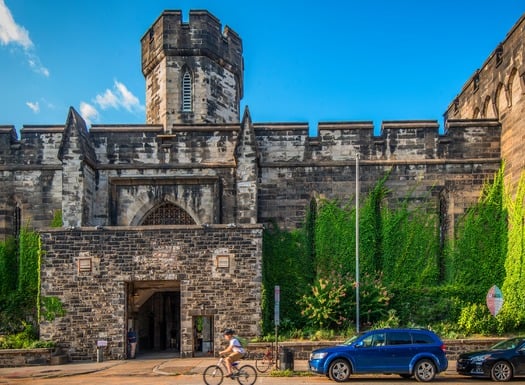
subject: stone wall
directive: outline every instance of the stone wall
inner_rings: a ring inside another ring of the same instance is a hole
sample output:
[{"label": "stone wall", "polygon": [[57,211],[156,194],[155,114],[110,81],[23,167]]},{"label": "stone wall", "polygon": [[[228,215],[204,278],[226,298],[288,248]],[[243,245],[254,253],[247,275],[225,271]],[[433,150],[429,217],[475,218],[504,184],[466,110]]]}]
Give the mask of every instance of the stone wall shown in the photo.
[{"label": "stone wall", "polygon": [[[384,122],[381,136],[374,136],[372,123],[342,123],[320,124],[318,138],[308,138],[308,127],[304,125],[254,125],[257,138],[257,148],[260,152],[259,219],[263,224],[272,219],[289,228],[296,228],[304,220],[309,198],[321,197],[346,201],[355,195],[356,155],[360,156],[360,188],[364,196],[380,180],[388,174],[386,185],[390,190],[389,199],[394,206],[409,196],[416,202],[429,202],[428,207],[436,213],[445,211],[447,217],[442,219],[449,223],[448,230],[451,237],[457,217],[464,213],[465,209],[477,201],[483,183],[491,179],[500,166],[499,141],[500,127],[496,120],[480,121],[448,121],[447,134],[439,136],[437,122]],[[443,211],[439,208],[440,200],[447,203]]]},{"label": "stone wall", "polygon": [[480,66],[465,83],[461,91],[448,107],[445,115],[447,119],[498,119],[502,125],[501,145],[502,157],[506,162],[506,183],[512,188],[516,187],[520,177],[525,169],[525,160],[523,149],[525,141],[525,132],[523,128],[523,117],[525,113],[525,45],[525,14],[517,22],[510,30],[500,43]]},{"label": "stone wall", "polygon": [[[50,229],[41,231],[43,258],[41,270],[42,296],[57,296],[65,306],[66,315],[51,322],[43,322],[40,326],[41,339],[58,342],[58,346],[72,360],[93,360],[96,353],[96,343],[100,340],[107,341],[106,356],[110,359],[124,358],[126,353],[126,323],[130,313],[127,286],[131,282],[161,281],[180,288],[181,306],[181,354],[192,355],[192,317],[202,315],[214,317],[215,343],[220,344],[222,337],[220,331],[227,327],[234,327],[241,335],[255,336],[259,334],[261,311],[261,289],[262,227],[257,225],[237,227],[217,226],[156,226],[94,229],[84,228],[67,231]],[[84,271],[82,266],[90,266],[90,271]],[[224,258],[219,265],[218,257]]]},{"label": "stone wall", "polygon": [[[455,361],[461,353],[489,348],[504,338],[478,338],[476,339],[444,339],[443,341],[446,347],[446,355],[450,365],[452,361]],[[311,352],[316,349],[332,346],[343,343],[345,341],[308,341],[304,342],[290,341],[286,341],[279,344],[280,347],[291,349],[293,352],[295,359],[302,360],[308,360]],[[250,343],[248,348],[251,358],[255,359],[257,356],[265,351],[268,344],[266,343]]]},{"label": "stone wall", "polygon": [[52,353],[53,349],[43,348],[37,349],[0,349],[0,368],[11,367],[18,367],[34,365],[46,365],[51,363]]}]

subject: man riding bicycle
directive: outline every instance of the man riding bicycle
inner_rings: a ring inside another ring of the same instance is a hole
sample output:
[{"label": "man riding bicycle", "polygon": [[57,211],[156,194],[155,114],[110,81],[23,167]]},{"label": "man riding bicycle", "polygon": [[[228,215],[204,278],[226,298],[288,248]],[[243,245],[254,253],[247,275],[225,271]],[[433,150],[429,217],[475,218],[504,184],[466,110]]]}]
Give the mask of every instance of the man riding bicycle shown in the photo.
[{"label": "man riding bicycle", "polygon": [[240,360],[245,354],[245,350],[242,346],[238,339],[234,337],[235,332],[231,329],[226,329],[223,333],[224,337],[229,343],[227,348],[219,352],[220,355],[227,355],[225,359],[227,369],[228,373],[227,373],[226,377],[231,377],[232,373],[232,363]]}]

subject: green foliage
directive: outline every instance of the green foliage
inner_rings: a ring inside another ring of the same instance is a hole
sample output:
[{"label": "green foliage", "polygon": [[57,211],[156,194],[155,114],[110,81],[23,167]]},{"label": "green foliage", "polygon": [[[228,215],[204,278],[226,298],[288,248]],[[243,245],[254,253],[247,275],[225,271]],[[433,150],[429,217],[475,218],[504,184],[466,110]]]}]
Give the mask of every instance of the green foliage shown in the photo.
[{"label": "green foliage", "polygon": [[451,269],[451,282],[462,285],[467,286],[476,293],[478,302],[483,301],[489,288],[495,284],[501,286],[505,276],[505,261],[507,250],[507,211],[504,204],[504,168],[502,167],[496,175],[493,183],[485,183],[478,203],[468,210],[460,222],[457,231],[457,235],[452,254]]},{"label": "green foliage", "polygon": [[39,279],[38,275],[39,269],[39,264],[40,240],[39,235],[35,232],[30,231],[26,228],[23,228],[20,234],[19,243],[19,256],[20,262],[19,267],[18,286],[18,290],[36,298],[36,294],[38,290],[38,285]]},{"label": "green foliage", "polygon": [[14,238],[9,238],[4,242],[0,243],[0,301],[8,297],[10,293],[16,290],[18,278],[18,267],[16,243]]},{"label": "green foliage", "polygon": [[[302,314],[307,318],[309,327],[323,330],[328,329],[342,330],[355,323],[356,311],[356,280],[348,274],[341,274],[337,271],[333,271],[327,278],[319,278],[311,288],[311,293],[305,295],[301,298],[300,303],[303,309]],[[360,311],[364,320],[368,324],[378,321],[387,314],[387,309],[391,297],[379,278],[375,278],[369,274],[365,274],[360,281]]]},{"label": "green foliage", "polygon": [[349,310],[349,301],[346,300],[347,294],[347,288],[345,283],[340,279],[334,279],[330,280],[321,278],[312,286],[312,294],[309,296],[304,295],[300,302],[304,307],[302,314],[308,318],[310,325],[321,329],[332,328],[339,328],[343,322],[347,322],[346,314]]},{"label": "green foliage", "polygon": [[[407,196],[405,201],[392,208],[388,207],[389,192],[385,186],[388,174],[370,191],[359,212],[360,240],[360,274],[371,283],[373,290],[367,291],[362,279],[360,283],[360,308],[363,325],[373,327],[380,325],[408,325],[437,328],[448,335],[510,330],[525,327],[525,279],[523,279],[525,182],[521,180],[516,197],[512,199],[506,194],[503,181],[504,166],[490,183],[485,183],[478,203],[469,209],[456,223],[455,239],[448,243],[445,250],[441,248],[438,218],[435,207]],[[311,200],[304,227],[294,233],[270,228],[264,240],[264,286],[273,300],[273,285],[286,281],[291,282],[287,289],[297,301],[298,307],[290,303],[281,305],[282,312],[287,315],[282,321],[282,328],[289,331],[303,330],[302,335],[315,334],[315,330],[345,330],[351,326],[355,311],[355,275],[356,271],[355,226],[356,211],[352,204],[331,200]],[[505,303],[496,323],[479,310],[486,308],[485,297],[488,289],[494,284],[503,285]],[[273,303],[267,300],[263,324],[270,325],[273,313]],[[460,318],[463,326],[454,331],[455,324]],[[392,312],[387,313],[385,303]]]},{"label": "green foliage", "polygon": [[355,210],[349,206],[341,207],[338,201],[329,201],[325,200],[319,203],[315,232],[316,260],[315,266],[318,277],[322,277],[329,276],[332,271],[339,270],[343,275],[347,273],[355,274]]},{"label": "green foliage", "polygon": [[263,321],[262,328],[264,333],[269,333],[273,330],[274,300],[274,286],[280,286],[280,319],[282,327],[302,326],[302,322],[299,305],[296,303],[308,287],[305,281],[303,266],[309,262],[305,252],[303,235],[300,230],[291,232],[280,230],[277,225],[272,225],[263,233],[263,288],[262,299]]},{"label": "green foliage", "polygon": [[[62,304],[57,297],[48,297],[40,298],[40,263],[41,251],[39,235],[25,227],[21,232],[17,244],[13,239],[9,239],[5,242],[0,243],[0,335],[4,335],[0,338],[0,348],[19,348],[52,347],[54,343],[38,341],[37,324],[39,320],[52,320],[65,314]],[[15,263],[18,257],[20,263]]]},{"label": "green foliage", "polygon": [[463,309],[457,323],[459,330],[466,334],[466,335],[475,334],[489,335],[497,333],[499,329],[497,319],[491,315],[486,306],[478,303],[474,303],[464,308]]},{"label": "green foliage", "polygon": [[383,205],[388,192],[385,185],[388,175],[381,179],[369,194],[365,202],[364,206],[360,212],[359,230],[360,248],[360,267],[363,271],[374,272],[378,272],[383,271],[384,240]]},{"label": "green foliage", "polygon": [[44,348],[52,348],[56,346],[53,342],[38,341],[37,331],[35,326],[29,323],[23,322],[22,324],[23,330],[17,333],[9,335],[0,336],[0,349],[21,349]]},{"label": "green foliage", "polygon": [[47,297],[41,297],[41,319],[48,321],[53,321],[57,317],[63,317],[66,313],[63,307],[63,305],[59,298],[52,296]]},{"label": "green foliage", "polygon": [[59,228],[63,226],[62,211],[60,210],[55,210],[54,213],[51,225],[51,227],[55,228]]},{"label": "green foliage", "polygon": [[383,210],[383,261],[382,266],[385,279],[385,283],[401,287],[426,287],[436,285],[438,281],[439,270],[438,261],[438,248],[437,217],[427,213],[426,207],[410,207],[407,202],[392,210]]},{"label": "green foliage", "polygon": [[506,329],[515,330],[525,326],[525,268],[524,264],[525,252],[525,172],[523,172],[514,198],[507,197],[506,202],[508,213],[509,230],[508,235],[508,250],[504,266],[506,274],[502,289],[505,301],[501,312],[498,316]]}]

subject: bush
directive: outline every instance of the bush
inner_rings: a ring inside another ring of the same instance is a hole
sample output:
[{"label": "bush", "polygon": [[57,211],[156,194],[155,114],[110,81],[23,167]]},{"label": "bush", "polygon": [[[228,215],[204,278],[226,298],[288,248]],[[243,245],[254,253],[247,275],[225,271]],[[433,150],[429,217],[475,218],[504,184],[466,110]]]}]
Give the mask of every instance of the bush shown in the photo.
[{"label": "bush", "polygon": [[497,318],[491,315],[488,309],[485,305],[477,304],[472,304],[465,307],[462,311],[458,321],[458,329],[468,335],[477,334],[486,335],[497,334],[499,329]]}]

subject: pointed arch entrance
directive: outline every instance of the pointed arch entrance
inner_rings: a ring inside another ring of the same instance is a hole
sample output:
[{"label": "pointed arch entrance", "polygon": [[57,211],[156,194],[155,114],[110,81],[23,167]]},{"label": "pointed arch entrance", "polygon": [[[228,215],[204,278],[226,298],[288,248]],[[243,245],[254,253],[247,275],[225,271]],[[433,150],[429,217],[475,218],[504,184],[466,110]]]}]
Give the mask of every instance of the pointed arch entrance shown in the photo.
[{"label": "pointed arch entrance", "polygon": [[142,226],[155,225],[192,225],[196,224],[192,217],[183,209],[171,202],[163,202],[154,207],[148,212],[145,215],[141,223]]}]

